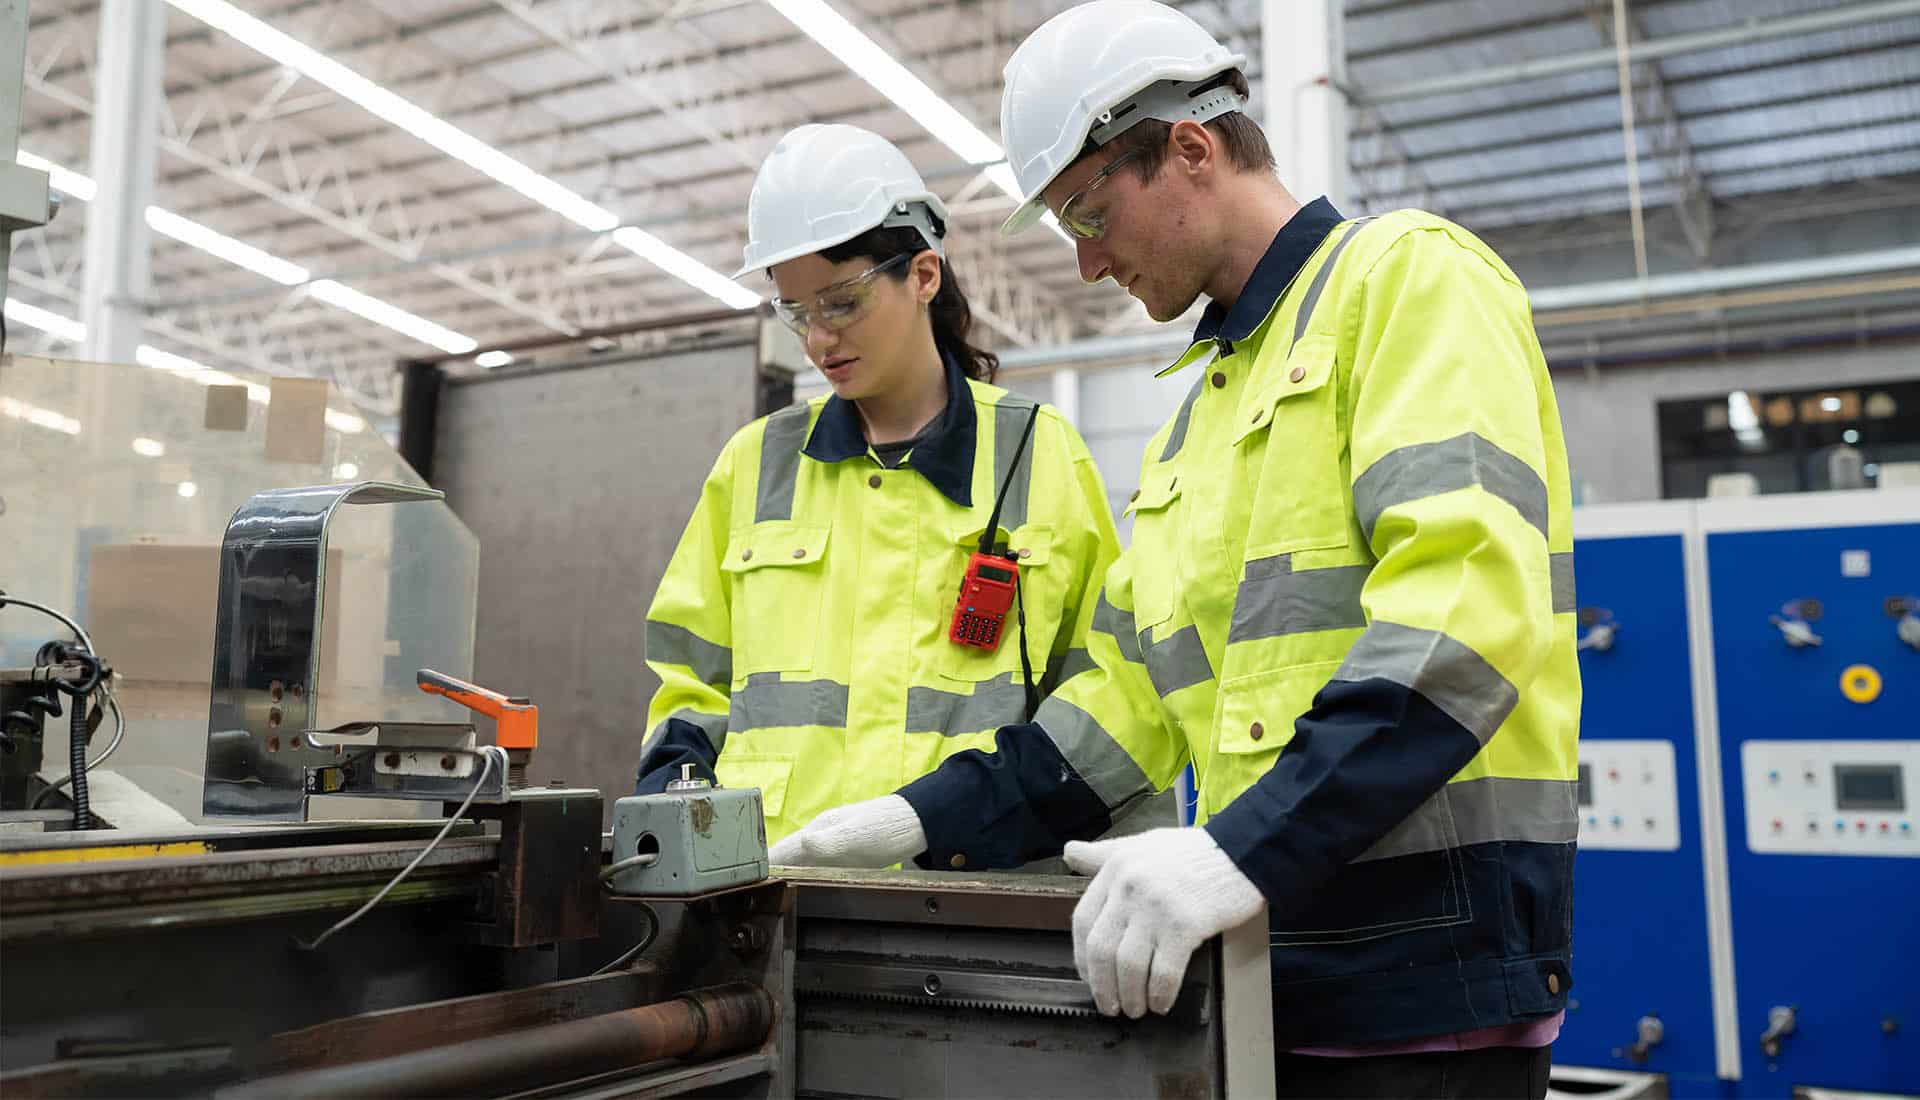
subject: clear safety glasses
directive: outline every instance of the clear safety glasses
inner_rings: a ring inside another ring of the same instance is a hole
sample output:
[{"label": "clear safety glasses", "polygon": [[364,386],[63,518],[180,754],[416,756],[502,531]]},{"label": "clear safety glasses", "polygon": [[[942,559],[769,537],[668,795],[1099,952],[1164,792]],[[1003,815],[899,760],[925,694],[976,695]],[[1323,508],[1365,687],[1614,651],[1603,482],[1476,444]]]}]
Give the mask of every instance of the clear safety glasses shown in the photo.
[{"label": "clear safety glasses", "polygon": [[776,316],[803,340],[811,327],[817,325],[831,331],[840,331],[858,322],[871,312],[877,297],[875,282],[882,275],[911,260],[914,254],[902,253],[873,267],[858,275],[830,286],[815,294],[809,303],[778,298],[772,303]]}]

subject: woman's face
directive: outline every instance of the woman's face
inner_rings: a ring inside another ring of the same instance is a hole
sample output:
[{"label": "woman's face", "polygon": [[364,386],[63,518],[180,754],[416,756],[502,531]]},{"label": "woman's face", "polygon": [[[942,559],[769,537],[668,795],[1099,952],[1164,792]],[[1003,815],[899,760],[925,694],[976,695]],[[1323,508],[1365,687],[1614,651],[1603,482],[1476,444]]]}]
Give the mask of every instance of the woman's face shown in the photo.
[{"label": "woman's face", "polygon": [[795,329],[804,342],[809,358],[843,400],[855,400],[889,392],[900,386],[913,370],[910,350],[915,347],[916,326],[927,325],[923,307],[939,290],[939,260],[929,249],[911,257],[899,256],[883,263],[863,256],[836,263],[814,253],[782,263],[771,269],[777,293],[776,311]]}]

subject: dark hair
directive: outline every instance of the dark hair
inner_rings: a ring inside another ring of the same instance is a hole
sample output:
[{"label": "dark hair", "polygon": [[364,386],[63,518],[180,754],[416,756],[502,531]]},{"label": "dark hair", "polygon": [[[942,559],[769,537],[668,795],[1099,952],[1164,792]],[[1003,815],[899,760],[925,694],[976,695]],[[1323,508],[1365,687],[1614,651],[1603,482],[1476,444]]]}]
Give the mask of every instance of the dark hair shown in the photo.
[{"label": "dark hair", "polygon": [[[965,375],[981,382],[992,382],[997,374],[998,357],[993,353],[975,346],[968,341],[973,322],[971,309],[951,264],[941,259],[941,286],[928,307],[936,345],[957,358]],[[818,252],[825,259],[836,264],[864,256],[879,264],[900,255],[915,255],[929,246],[914,227],[880,227]],[[887,276],[898,282],[905,282],[908,267],[904,265]]]},{"label": "dark hair", "polygon": [[[1221,139],[1230,163],[1242,170],[1276,171],[1275,158],[1263,131],[1246,113],[1237,110],[1215,117],[1204,124]],[[1134,125],[1112,139],[1103,147],[1090,146],[1082,150],[1082,158],[1100,147],[1110,150],[1115,157],[1131,152],[1136,157],[1126,167],[1144,182],[1157,174],[1165,160],[1172,124],[1156,119],[1149,119]],[[1233,69],[1195,86],[1189,94],[1194,97],[1224,85],[1230,86],[1243,100],[1250,94],[1248,80],[1241,70]]]}]

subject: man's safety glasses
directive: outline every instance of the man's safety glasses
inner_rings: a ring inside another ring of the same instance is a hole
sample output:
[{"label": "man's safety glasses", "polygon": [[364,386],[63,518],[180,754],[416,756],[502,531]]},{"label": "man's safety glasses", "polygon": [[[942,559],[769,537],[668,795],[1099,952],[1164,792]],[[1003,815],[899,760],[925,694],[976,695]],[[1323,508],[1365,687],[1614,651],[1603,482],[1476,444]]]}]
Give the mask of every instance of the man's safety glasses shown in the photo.
[{"label": "man's safety glasses", "polygon": [[1104,207],[1090,208],[1088,201],[1107,179],[1123,166],[1140,156],[1137,152],[1126,152],[1115,158],[1091,178],[1086,185],[1072,195],[1063,203],[1058,215],[1059,224],[1074,237],[1085,240],[1099,240],[1106,231]]}]

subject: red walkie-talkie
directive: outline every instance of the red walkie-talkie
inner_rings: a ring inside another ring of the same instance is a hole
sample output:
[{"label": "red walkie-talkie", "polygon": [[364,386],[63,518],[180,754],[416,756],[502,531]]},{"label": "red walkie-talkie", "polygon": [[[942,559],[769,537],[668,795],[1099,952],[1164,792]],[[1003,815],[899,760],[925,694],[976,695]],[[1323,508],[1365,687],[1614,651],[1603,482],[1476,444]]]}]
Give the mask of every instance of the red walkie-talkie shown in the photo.
[{"label": "red walkie-talkie", "polygon": [[1036,405],[1027,423],[997,497],[977,552],[973,554],[963,575],[949,634],[950,642],[987,651],[997,650],[1008,610],[1015,606],[1018,589],[1018,568],[1015,556],[996,551],[995,539],[1006,494],[1020,467],[1020,462],[1039,413]]},{"label": "red walkie-talkie", "polygon": [[1017,564],[994,553],[974,553],[962,578],[959,597],[950,628],[950,640],[957,644],[991,651],[997,648],[1007,614],[1014,604],[1017,581]]}]

